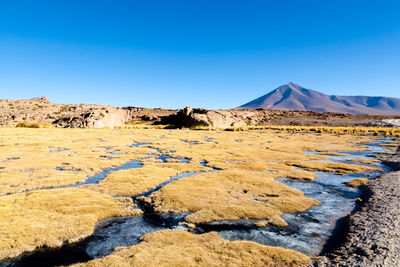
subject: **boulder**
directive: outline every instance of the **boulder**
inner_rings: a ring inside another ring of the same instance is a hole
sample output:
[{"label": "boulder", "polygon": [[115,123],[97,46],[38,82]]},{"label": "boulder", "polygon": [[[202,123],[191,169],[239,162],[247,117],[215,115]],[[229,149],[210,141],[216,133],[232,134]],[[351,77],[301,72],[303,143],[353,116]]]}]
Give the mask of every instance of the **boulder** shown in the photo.
[{"label": "boulder", "polygon": [[128,114],[125,110],[119,109],[111,110],[93,110],[80,114],[79,116],[63,117],[54,121],[53,123],[56,127],[69,128],[108,128],[112,129],[118,127],[123,127],[128,119]]},{"label": "boulder", "polygon": [[[251,111],[244,117],[238,114],[238,112],[231,110],[208,110],[197,108],[186,107],[180,110],[175,114],[161,118],[160,124],[169,124],[179,128],[186,128],[207,127],[221,129],[225,129],[231,127],[239,127],[247,125],[245,118],[249,119],[247,115],[255,113]],[[240,113],[244,114],[243,112]]]},{"label": "boulder", "polygon": [[123,127],[127,121],[129,117],[127,112],[123,110],[119,109],[121,110],[116,110],[112,112],[106,113],[103,118],[91,121],[92,122],[88,123],[88,127],[93,128],[108,128],[112,129],[118,127]]}]

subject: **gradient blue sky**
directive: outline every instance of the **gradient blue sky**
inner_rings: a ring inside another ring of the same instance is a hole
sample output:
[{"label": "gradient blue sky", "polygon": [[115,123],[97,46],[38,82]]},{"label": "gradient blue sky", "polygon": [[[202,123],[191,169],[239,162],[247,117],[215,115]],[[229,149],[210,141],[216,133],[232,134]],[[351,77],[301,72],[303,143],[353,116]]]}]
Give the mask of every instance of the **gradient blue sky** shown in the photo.
[{"label": "gradient blue sky", "polygon": [[378,95],[400,97],[400,1],[336,0],[295,0],[291,1],[245,0],[220,1],[216,0],[104,1],[64,0],[34,1],[0,0],[0,98],[15,99],[47,96],[55,103],[91,103],[150,107],[179,108],[187,105],[208,108],[229,108],[238,106],[264,94],[283,84],[291,81],[308,88],[329,94],[350,95]]}]

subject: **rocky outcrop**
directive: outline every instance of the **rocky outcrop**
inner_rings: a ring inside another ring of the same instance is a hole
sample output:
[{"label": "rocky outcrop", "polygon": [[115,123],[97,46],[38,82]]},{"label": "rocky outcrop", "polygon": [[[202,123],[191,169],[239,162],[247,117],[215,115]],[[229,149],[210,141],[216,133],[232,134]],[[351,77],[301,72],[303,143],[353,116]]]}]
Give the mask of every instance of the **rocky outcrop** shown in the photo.
[{"label": "rocky outcrop", "polygon": [[254,112],[247,112],[231,110],[208,110],[196,108],[186,107],[175,114],[165,117],[161,118],[161,124],[170,124],[176,127],[181,128],[183,127],[188,128],[205,127],[225,129],[231,127],[239,127],[248,125],[254,117],[255,119]]},{"label": "rocky outcrop", "polygon": [[108,109],[104,111],[94,110],[84,113],[77,116],[69,116],[60,118],[53,122],[53,125],[64,128],[108,128],[112,129],[118,127],[123,127],[129,118],[128,114],[125,110],[119,109]]},{"label": "rocky outcrop", "polygon": [[49,99],[46,97],[37,97],[39,98],[34,98],[27,100],[30,101],[44,104],[52,104],[51,100],[50,102]]},{"label": "rocky outcrop", "polygon": [[48,100],[47,97],[41,97],[39,98],[16,100],[0,100],[0,126],[14,127],[19,123],[41,123],[52,124],[58,127],[71,128],[109,128],[122,127],[129,119],[129,114],[127,110],[121,108],[106,105],[68,104],[55,104]]},{"label": "rocky outcrop", "polygon": [[135,124],[135,123],[152,122],[160,122],[162,117],[170,116],[171,115],[176,114],[178,110],[168,109],[162,109],[158,108],[152,109],[138,107],[134,107],[131,106],[127,107],[123,107],[122,109],[126,111],[127,111],[129,118],[129,122]]},{"label": "rocky outcrop", "polygon": [[400,119],[385,119],[387,120],[382,120],[382,122],[390,125],[396,127],[400,127]]}]

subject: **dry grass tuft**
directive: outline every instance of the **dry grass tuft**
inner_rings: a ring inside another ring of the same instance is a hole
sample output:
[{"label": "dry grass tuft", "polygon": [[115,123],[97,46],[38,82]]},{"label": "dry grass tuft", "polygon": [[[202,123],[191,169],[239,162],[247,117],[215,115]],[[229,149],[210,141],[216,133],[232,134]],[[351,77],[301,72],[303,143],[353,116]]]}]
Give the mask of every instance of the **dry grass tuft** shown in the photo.
[{"label": "dry grass tuft", "polygon": [[362,185],[369,182],[369,180],[364,178],[357,178],[351,181],[349,181],[343,182],[347,185],[352,187],[357,188]]},{"label": "dry grass tuft", "polygon": [[272,224],[280,226],[285,226],[286,224],[281,217],[285,213],[293,213],[302,212],[315,205],[320,203],[316,200],[310,199],[304,196],[302,192],[275,181],[272,174],[264,173],[258,173],[246,171],[232,170],[201,174],[186,178],[167,185],[159,191],[154,193],[144,200],[154,205],[156,212],[172,212],[176,213],[189,212],[193,212],[184,219],[188,222],[197,224],[217,221],[247,219],[270,219]]},{"label": "dry grass tuft", "polygon": [[[97,221],[110,217],[138,213],[125,207],[133,204],[113,199],[111,195],[135,195],[154,187],[179,172],[211,170],[198,164],[205,159],[207,166],[225,169],[218,172],[192,176],[171,183],[158,192],[152,194],[147,200],[159,212],[192,212],[186,219],[188,224],[227,220],[250,219],[264,220],[263,224],[287,225],[281,217],[284,213],[302,212],[319,202],[308,198],[298,191],[273,180],[283,177],[311,182],[317,176],[311,171],[320,170],[341,173],[357,173],[377,169],[357,164],[338,164],[316,161],[329,158],[325,155],[308,155],[303,151],[314,151],[322,153],[337,151],[361,151],[368,148],[359,144],[380,140],[377,136],[329,134],[324,130],[307,132],[288,130],[231,131],[199,131],[156,129],[146,125],[137,125],[138,129],[30,129],[24,128],[0,129],[0,195],[36,189],[71,185],[83,181],[89,176],[111,167],[120,165],[134,159],[140,159],[144,165],[142,169],[112,172],[97,185],[91,185],[84,189],[69,189],[34,192],[0,197],[0,254],[2,258],[11,257],[40,246],[58,247],[65,240],[72,242],[89,235]],[[189,158],[190,164],[175,163],[172,159],[168,164],[147,155],[158,150],[175,158]],[[162,245],[169,240],[152,240],[152,246]],[[131,146],[136,142],[152,143],[139,147]],[[394,141],[385,143],[385,147],[392,149]],[[304,169],[296,169],[294,163],[299,163]],[[230,252],[226,251],[222,257],[228,257]],[[333,132],[340,132],[335,128]]]},{"label": "dry grass tuft", "polygon": [[360,158],[353,158],[351,159],[347,159],[347,161],[353,162],[357,162],[361,163],[368,164],[378,163],[379,161],[374,159]]},{"label": "dry grass tuft", "polygon": [[332,172],[338,174],[343,175],[351,173],[359,173],[368,172],[383,171],[379,168],[362,165],[350,164],[333,162],[317,161],[287,161],[286,164],[294,166],[303,168],[307,170],[314,171]]},{"label": "dry grass tuft", "polygon": [[129,199],[114,199],[110,196],[87,190],[72,188],[70,189],[64,189],[40,191],[5,196],[0,198],[0,260],[16,256],[24,252],[32,251],[42,246],[53,247],[59,247],[65,242],[75,242],[91,235],[97,222],[110,217],[119,216],[136,215],[141,213],[139,209],[134,209],[133,202]]},{"label": "dry grass tuft", "polygon": [[167,164],[162,164],[146,165],[141,168],[136,169],[124,170],[110,173],[105,179],[99,182],[99,184],[83,186],[86,188],[94,190],[102,193],[106,193],[115,196],[130,196],[139,194],[147,191],[168,180],[172,176],[176,175],[183,172],[202,171],[207,171],[212,170],[209,168],[191,164],[181,164],[169,163]]},{"label": "dry grass tuft", "polygon": [[335,156],[349,156],[351,155],[347,153],[331,152],[325,151],[327,152],[318,152],[319,155]]},{"label": "dry grass tuft", "polygon": [[126,248],[122,248],[108,256],[75,266],[174,266],[261,266],[300,266],[309,262],[310,258],[298,252],[291,250],[278,247],[265,246],[253,242],[245,241],[228,241],[224,240],[215,232],[200,235],[196,235],[180,230],[164,230],[144,235],[140,244]]},{"label": "dry grass tuft", "polygon": [[311,182],[312,181],[318,177],[318,175],[314,173],[302,170],[296,169],[290,169],[288,170],[280,170],[278,173],[280,177],[300,181],[307,181]]},{"label": "dry grass tuft", "polygon": [[15,126],[18,128],[54,128],[54,127],[51,123],[47,123],[29,122],[20,122]]},{"label": "dry grass tuft", "polygon": [[84,181],[87,177],[100,172],[104,169],[120,165],[130,160],[144,157],[148,153],[154,152],[152,148],[138,147],[128,147],[136,141],[128,131],[98,129],[61,129],[53,128],[43,129],[11,128],[1,128],[0,133],[0,195],[44,188],[50,188],[71,185]]}]

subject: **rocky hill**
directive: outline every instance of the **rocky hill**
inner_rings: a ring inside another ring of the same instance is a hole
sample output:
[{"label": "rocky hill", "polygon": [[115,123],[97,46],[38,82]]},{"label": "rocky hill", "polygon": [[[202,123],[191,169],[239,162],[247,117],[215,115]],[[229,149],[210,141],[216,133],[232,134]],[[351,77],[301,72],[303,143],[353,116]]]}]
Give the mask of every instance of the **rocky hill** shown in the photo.
[{"label": "rocky hill", "polygon": [[0,126],[14,127],[19,123],[50,123],[58,127],[79,128],[89,127],[90,128],[101,128],[105,127],[112,128],[122,126],[128,119],[128,113],[123,109],[111,106],[99,105],[90,105],[82,104],[78,105],[70,104],[55,104],[51,102],[45,97],[40,98],[17,100],[0,100]]},{"label": "rocky hill", "polygon": [[261,109],[294,110],[324,112],[329,112],[355,114],[382,115],[400,115],[400,98],[360,96],[347,96],[327,95],[314,90],[306,89],[294,83],[290,83],[285,85],[281,86],[269,93],[245,104],[239,107],[243,109]]},{"label": "rocky hill", "polygon": [[51,124],[57,127],[70,128],[109,128],[122,127],[126,124],[147,123],[159,122],[161,117],[175,114],[178,110],[158,109],[149,109],[137,107],[126,107],[122,108],[108,105],[82,104],[57,104],[50,102],[46,96],[38,98],[17,100],[8,100],[0,99],[0,126],[7,127],[14,127],[21,123],[38,123]]},{"label": "rocky hill", "polygon": [[188,107],[182,110],[162,109],[151,109],[136,107],[127,107],[123,108],[105,105],[69,104],[57,104],[50,102],[46,97],[32,99],[16,100],[0,100],[0,126],[7,127],[14,127],[20,124],[41,123],[66,128],[109,128],[122,127],[128,124],[167,124],[175,128],[195,128],[202,127],[224,129],[232,127],[280,125],[317,126],[385,126],[398,125],[400,116],[381,116],[355,115],[335,113],[322,113],[311,111],[272,110],[268,109],[257,110],[253,109],[209,110]]}]

